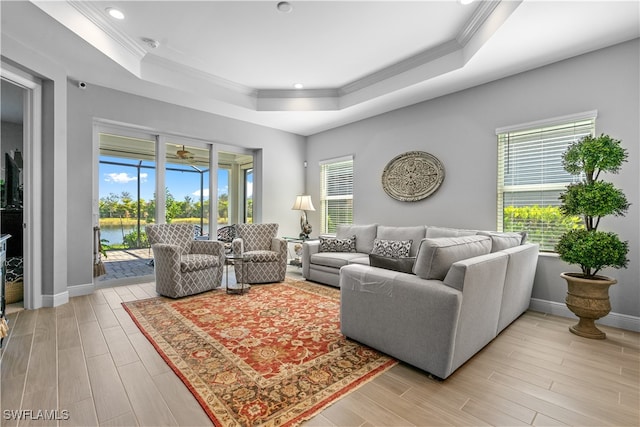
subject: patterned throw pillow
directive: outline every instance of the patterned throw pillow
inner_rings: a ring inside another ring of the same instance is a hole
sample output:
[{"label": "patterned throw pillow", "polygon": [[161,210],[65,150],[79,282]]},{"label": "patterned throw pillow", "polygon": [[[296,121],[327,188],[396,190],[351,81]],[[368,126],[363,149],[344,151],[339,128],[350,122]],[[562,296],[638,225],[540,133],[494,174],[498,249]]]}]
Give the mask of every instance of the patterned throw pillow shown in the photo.
[{"label": "patterned throw pillow", "polygon": [[402,240],[404,241],[393,240],[375,239],[372,254],[395,258],[409,257],[411,248],[412,240]]},{"label": "patterned throw pillow", "polygon": [[356,252],[356,237],[355,235],[349,238],[343,238],[341,239],[333,237],[325,237],[321,236],[320,241],[319,252]]}]

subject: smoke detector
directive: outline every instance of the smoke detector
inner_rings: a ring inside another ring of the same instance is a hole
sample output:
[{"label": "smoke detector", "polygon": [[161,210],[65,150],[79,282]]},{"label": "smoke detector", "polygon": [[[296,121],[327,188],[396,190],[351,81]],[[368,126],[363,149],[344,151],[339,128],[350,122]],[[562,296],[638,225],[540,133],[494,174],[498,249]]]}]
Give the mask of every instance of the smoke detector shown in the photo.
[{"label": "smoke detector", "polygon": [[151,48],[154,49],[159,47],[160,43],[156,40],[151,38],[144,37],[140,39],[142,40],[141,41]]}]

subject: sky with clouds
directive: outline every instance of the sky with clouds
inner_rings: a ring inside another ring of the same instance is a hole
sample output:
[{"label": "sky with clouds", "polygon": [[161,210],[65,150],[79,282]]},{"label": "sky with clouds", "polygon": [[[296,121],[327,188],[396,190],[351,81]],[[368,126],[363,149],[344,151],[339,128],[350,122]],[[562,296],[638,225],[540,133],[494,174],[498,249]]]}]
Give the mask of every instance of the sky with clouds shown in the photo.
[{"label": "sky with clouds", "polygon": [[[112,193],[118,195],[124,192],[130,193],[134,198],[137,193],[138,180],[137,171],[135,167],[106,164],[100,164],[100,175],[99,194],[101,199]],[[186,172],[168,171],[166,181],[169,190],[176,200],[184,200],[186,195],[196,200],[200,197],[200,173]],[[144,201],[153,199],[155,188],[155,170],[142,168],[140,174],[140,185],[141,197]],[[226,171],[220,170],[218,176],[218,194],[226,194],[228,190],[228,175]],[[204,197],[208,198],[209,194],[208,173],[204,175]]]}]

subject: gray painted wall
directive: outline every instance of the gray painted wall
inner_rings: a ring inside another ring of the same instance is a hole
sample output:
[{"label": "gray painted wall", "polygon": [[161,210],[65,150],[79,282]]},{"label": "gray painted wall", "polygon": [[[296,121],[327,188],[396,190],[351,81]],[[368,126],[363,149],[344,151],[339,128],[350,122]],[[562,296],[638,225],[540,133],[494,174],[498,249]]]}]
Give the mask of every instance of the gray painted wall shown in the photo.
[{"label": "gray painted wall", "polygon": [[92,189],[91,182],[94,171],[92,134],[94,119],[106,119],[164,132],[172,133],[250,149],[260,149],[263,161],[262,190],[262,222],[275,222],[280,224],[279,235],[297,235],[299,231],[298,218],[300,213],[290,210],[296,195],[303,191],[303,164],[305,149],[305,138],[297,135],[247,123],[89,84],[83,91],[73,82],[68,83],[69,112],[68,135],[68,189],[70,196],[68,202],[68,216],[70,227],[68,238],[69,286],[92,283]]},{"label": "gray painted wall", "polygon": [[[610,290],[613,312],[634,316],[640,316],[639,189],[639,119],[640,115],[639,62],[640,41],[636,40],[622,44],[395,111],[308,137],[307,159],[309,163],[307,173],[307,190],[319,202],[319,160],[354,154],[354,222],[399,225],[423,224],[478,229],[496,229],[497,146],[495,128],[524,123],[592,110],[598,110],[597,133],[607,133],[623,142],[629,153],[629,161],[618,175],[607,177],[624,190],[632,206],[626,217],[606,219],[600,228],[617,232],[630,243],[629,268],[622,270],[607,270],[602,273],[617,278],[619,283]],[[387,196],[381,185],[381,174],[387,162],[397,155],[410,150],[427,151],[440,159],[446,170],[446,180],[436,193],[423,201],[411,203],[399,202]],[[534,298],[563,303],[567,286],[559,276],[560,271],[575,271],[576,266],[568,266],[552,255],[543,255],[539,263],[533,294]],[[308,213],[315,230],[319,230],[319,211]]]}]

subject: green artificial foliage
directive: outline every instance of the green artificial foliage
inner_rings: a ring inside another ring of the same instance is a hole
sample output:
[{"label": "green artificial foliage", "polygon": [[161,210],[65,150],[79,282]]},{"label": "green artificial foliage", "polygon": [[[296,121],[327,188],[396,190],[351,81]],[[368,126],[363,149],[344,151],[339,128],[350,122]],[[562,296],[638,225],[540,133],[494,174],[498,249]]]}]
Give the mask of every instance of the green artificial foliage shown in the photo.
[{"label": "green artificial foliage", "polygon": [[623,192],[608,182],[594,181],[590,183],[581,183],[569,185],[566,190],[560,197],[563,204],[560,208],[561,213],[568,216],[582,216],[585,220],[585,226],[587,230],[597,229],[600,219],[606,215],[623,216],[628,209],[629,205]]},{"label": "green artificial foliage", "polygon": [[621,241],[615,233],[599,231],[589,231],[585,229],[573,230],[562,235],[556,246],[556,250],[560,253],[563,260],[571,264],[577,264],[581,265],[584,276],[593,277],[600,270],[607,267],[620,268],[626,267],[628,262],[626,255],[628,251],[628,243]]},{"label": "green artificial foliage", "polygon": [[598,137],[588,136],[571,145],[563,155],[563,165],[566,171],[582,178],[579,183],[569,185],[560,197],[562,204],[560,210],[563,215],[582,217],[586,229],[571,230],[562,235],[555,248],[561,259],[571,264],[579,264],[585,278],[592,278],[602,269],[607,267],[622,268],[627,267],[628,242],[621,241],[615,233],[597,231],[601,218],[608,215],[623,216],[629,208],[629,204],[623,192],[610,183],[601,181],[600,176],[603,172],[618,173],[623,162],[627,160],[627,150],[621,147],[621,142],[604,134]]}]

